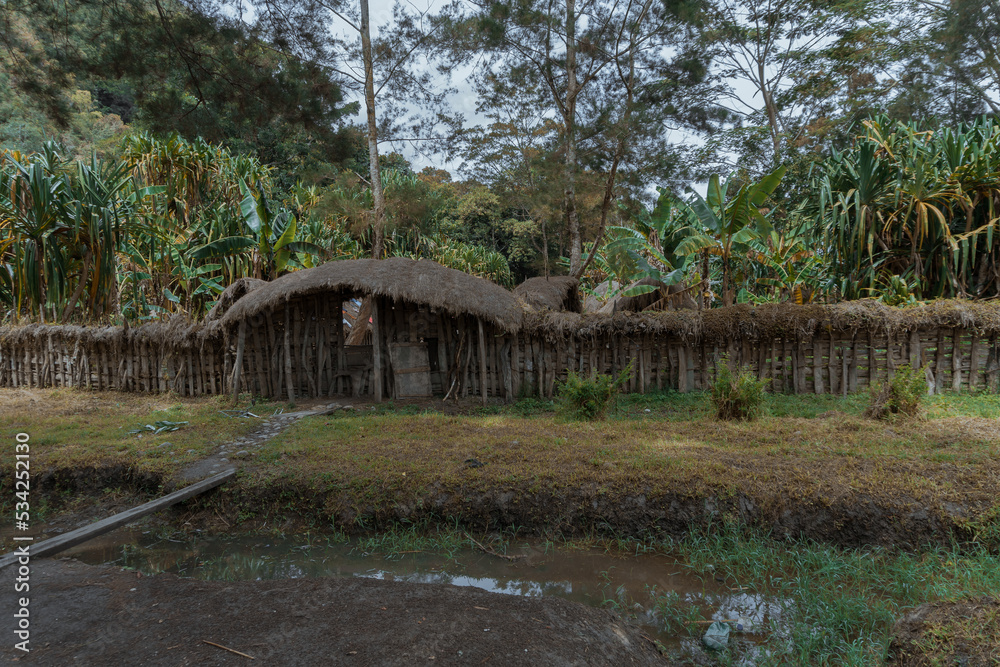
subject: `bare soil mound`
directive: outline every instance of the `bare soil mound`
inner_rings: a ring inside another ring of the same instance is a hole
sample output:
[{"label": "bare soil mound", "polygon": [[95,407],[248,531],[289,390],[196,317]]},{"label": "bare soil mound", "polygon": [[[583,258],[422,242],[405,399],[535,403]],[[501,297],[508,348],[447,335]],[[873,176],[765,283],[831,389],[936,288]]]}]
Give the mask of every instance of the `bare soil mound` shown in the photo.
[{"label": "bare soil mound", "polygon": [[[501,595],[470,588],[360,579],[294,579],[248,582],[195,581],[164,574],[151,577],[109,566],[92,567],[70,560],[42,561],[32,564],[30,597],[31,653],[23,654],[7,642],[0,649],[0,662],[48,665],[332,665],[486,664],[491,665],[656,665],[664,662],[652,642],[613,613],[554,598],[529,598]],[[4,583],[0,597],[0,609],[16,609],[12,568],[0,574]],[[250,659],[205,642],[211,642],[254,657]]]}]

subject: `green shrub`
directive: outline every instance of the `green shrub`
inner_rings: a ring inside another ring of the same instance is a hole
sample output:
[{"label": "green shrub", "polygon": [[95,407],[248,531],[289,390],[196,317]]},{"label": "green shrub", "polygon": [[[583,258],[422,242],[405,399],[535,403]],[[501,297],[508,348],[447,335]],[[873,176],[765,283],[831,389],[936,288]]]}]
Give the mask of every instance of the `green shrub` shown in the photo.
[{"label": "green shrub", "polygon": [[717,366],[717,377],[711,388],[711,398],[716,410],[717,417],[721,420],[740,420],[747,421],[755,419],[761,414],[764,404],[766,381],[758,379],[749,367],[740,368],[734,375],[727,356],[722,356]]},{"label": "green shrub", "polygon": [[558,390],[560,412],[577,419],[596,420],[603,419],[613,403],[621,387],[631,374],[632,362],[616,377],[609,375],[597,374],[589,378],[570,371],[566,381],[559,384]]},{"label": "green shrub", "polygon": [[913,369],[908,364],[896,370],[892,378],[872,385],[869,389],[870,396],[869,405],[865,413],[866,417],[876,419],[890,419],[898,417],[911,418],[919,414],[923,398],[927,393],[927,383],[922,369]]}]

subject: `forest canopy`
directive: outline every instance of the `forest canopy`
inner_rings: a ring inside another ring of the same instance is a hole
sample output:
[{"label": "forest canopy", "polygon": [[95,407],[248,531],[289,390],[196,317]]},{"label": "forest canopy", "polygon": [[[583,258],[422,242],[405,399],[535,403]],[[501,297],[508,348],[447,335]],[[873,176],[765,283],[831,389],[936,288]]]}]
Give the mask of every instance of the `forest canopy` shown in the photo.
[{"label": "forest canopy", "polygon": [[12,0],[0,5],[0,296],[5,319],[138,321],[181,312],[201,317],[227,285],[242,277],[268,278],[337,258],[400,255],[429,258],[511,287],[531,276],[569,274],[596,303],[648,294],[647,308],[710,307],[769,301],[814,302],[869,298],[900,304],[945,297],[1000,297],[1000,58],[996,0],[845,2],[693,0],[516,2],[465,0],[441,6],[406,3],[369,7],[368,0],[218,0]]}]

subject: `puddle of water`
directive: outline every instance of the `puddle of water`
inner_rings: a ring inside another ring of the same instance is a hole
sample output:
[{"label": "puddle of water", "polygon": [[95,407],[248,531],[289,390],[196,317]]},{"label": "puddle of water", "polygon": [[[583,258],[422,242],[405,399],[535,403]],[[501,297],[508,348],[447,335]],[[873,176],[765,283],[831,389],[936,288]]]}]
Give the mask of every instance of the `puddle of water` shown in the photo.
[{"label": "puddle of water", "polygon": [[779,602],[732,588],[710,577],[698,577],[676,559],[660,554],[617,554],[594,548],[553,548],[551,543],[520,542],[508,553],[524,557],[511,562],[470,548],[459,549],[449,555],[419,551],[389,556],[365,553],[357,541],[308,543],[300,537],[218,536],[165,537],[153,531],[124,528],[93,539],[60,554],[91,564],[113,563],[151,574],[166,572],[205,580],[250,580],[311,577],[355,577],[473,587],[496,593],[534,597],[555,596],[593,606],[612,606],[633,619],[669,649],[688,655],[702,652],[699,635],[689,637],[683,627],[683,619],[742,620],[746,633],[730,636],[745,656],[752,654],[782,610]]}]

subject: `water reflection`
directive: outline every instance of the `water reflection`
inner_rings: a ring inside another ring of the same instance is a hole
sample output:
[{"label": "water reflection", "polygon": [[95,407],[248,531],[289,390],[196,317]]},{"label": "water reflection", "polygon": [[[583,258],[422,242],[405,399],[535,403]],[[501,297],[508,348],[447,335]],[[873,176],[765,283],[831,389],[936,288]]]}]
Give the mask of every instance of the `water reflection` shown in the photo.
[{"label": "water reflection", "polygon": [[390,558],[365,552],[356,541],[303,543],[302,537],[276,538],[211,536],[178,538],[122,528],[67,551],[65,555],[93,564],[113,563],[151,574],[165,572],[207,580],[252,580],[311,577],[357,577],[424,584],[469,586],[496,593],[531,597],[554,596],[594,606],[611,606],[632,617],[669,648],[688,655],[702,652],[699,636],[712,620],[741,621],[743,632],[733,635],[734,644],[744,644],[743,656],[754,655],[753,644],[773,635],[777,619],[782,616],[782,602],[720,583],[711,576],[702,579],[672,557],[659,554],[621,555],[599,549],[559,548],[527,542],[510,551],[522,557],[512,562],[471,549],[459,549],[447,555],[417,551],[401,553]]}]

